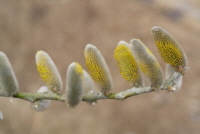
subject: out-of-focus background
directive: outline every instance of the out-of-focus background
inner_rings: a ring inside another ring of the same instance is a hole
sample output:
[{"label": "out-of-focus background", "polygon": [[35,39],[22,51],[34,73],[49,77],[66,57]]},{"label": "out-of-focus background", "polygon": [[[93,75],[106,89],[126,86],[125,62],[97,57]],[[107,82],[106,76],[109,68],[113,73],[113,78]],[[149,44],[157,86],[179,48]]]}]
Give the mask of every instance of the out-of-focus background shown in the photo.
[{"label": "out-of-focus background", "polygon": [[48,109],[42,112],[37,112],[32,109],[29,102],[14,98],[12,104],[8,98],[0,97],[0,110],[4,114],[4,119],[0,121],[0,133],[5,134],[98,134],[186,134],[190,133],[195,134],[199,134],[200,128],[200,82],[199,84],[200,73],[200,1],[196,0],[123,0],[87,0],[83,1],[79,0],[37,0],[33,1],[23,0],[14,1],[10,0],[0,0],[0,51],[6,53],[12,65],[19,83],[21,92],[37,92],[38,88],[45,84],[38,75],[35,63],[35,55],[38,50],[44,50],[49,54],[57,66],[65,84],[66,78],[66,71],[69,64],[75,61],[80,63],[84,69],[86,69],[83,52],[86,44],[90,43],[95,45],[101,51],[107,62],[113,77],[114,84],[114,88],[112,92],[118,92],[130,88],[129,84],[121,77],[115,60],[113,54],[118,42],[122,40],[129,42],[133,38],[139,38],[148,46],[158,59],[165,72],[165,64],[160,57],[151,35],[150,30],[153,26],[161,26],[173,35],[181,45],[187,54],[189,63],[190,70],[184,76],[182,89],[173,94],[163,91],[145,94],[129,98],[123,101],[109,100],[100,100],[96,106],[91,106],[82,101],[76,108],[68,108],[63,102],[53,101]]}]

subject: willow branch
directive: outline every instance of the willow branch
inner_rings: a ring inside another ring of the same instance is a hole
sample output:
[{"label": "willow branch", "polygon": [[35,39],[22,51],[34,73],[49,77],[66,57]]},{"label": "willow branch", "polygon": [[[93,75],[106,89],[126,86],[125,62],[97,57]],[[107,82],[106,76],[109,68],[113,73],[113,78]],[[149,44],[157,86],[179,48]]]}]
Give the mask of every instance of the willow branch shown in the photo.
[{"label": "willow branch", "polygon": [[[147,93],[155,91],[150,87],[137,88],[133,87],[134,88],[128,89],[126,90],[121,92],[115,93],[111,93],[106,96],[103,93],[99,92],[87,94],[83,96],[82,101],[91,102],[102,99],[108,99],[123,100],[130,97],[137,95],[138,95],[142,94]],[[66,98],[64,94],[59,94],[51,92],[37,93],[25,93],[19,92],[15,94],[14,93],[13,97],[16,98],[22,99],[31,102],[35,102],[35,101],[44,99],[51,100],[55,100],[63,102],[65,102],[65,98]],[[183,74],[179,72],[174,72],[171,76],[170,78],[165,81],[164,80],[163,87],[162,86],[161,90],[166,90],[169,86],[173,84],[174,79],[175,79]]]}]

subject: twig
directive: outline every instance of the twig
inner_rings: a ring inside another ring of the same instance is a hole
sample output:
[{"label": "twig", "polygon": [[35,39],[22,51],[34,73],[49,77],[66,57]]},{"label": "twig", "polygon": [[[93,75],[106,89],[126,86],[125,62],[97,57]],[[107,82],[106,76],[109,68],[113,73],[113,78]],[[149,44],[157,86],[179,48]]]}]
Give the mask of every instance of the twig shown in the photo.
[{"label": "twig", "polygon": [[[123,100],[132,96],[133,96],[145,93],[153,92],[154,90],[150,87],[137,88],[133,87],[134,88],[128,89],[126,90],[121,92],[115,93],[111,93],[105,96],[103,93],[99,92],[92,93],[84,95],[82,99],[82,101],[91,102],[102,99],[108,99]],[[65,94],[59,94],[51,92],[37,93],[25,93],[19,92],[12,96],[15,98],[17,98],[25,100],[30,102],[34,102],[38,100],[44,99],[55,100],[63,102],[65,102]],[[172,84],[174,79],[175,79],[181,75],[183,75],[179,72],[174,72],[170,78],[165,81],[164,80],[163,86],[161,89],[161,90],[165,90]]]}]

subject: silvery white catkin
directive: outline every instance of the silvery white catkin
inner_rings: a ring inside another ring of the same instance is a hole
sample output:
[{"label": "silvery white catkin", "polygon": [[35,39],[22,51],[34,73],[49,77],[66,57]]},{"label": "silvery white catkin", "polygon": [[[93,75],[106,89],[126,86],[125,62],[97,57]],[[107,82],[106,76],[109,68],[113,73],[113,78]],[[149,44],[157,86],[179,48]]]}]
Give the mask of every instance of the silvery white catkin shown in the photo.
[{"label": "silvery white catkin", "polygon": [[1,111],[0,112],[0,120],[3,120],[3,115]]},{"label": "silvery white catkin", "polygon": [[132,50],[133,54],[135,57],[139,66],[143,73],[147,76],[151,83],[151,87],[156,89],[158,90],[162,86],[163,80],[163,75],[161,67],[155,56],[153,54],[143,43],[141,40],[137,39],[132,39],[130,43]]},{"label": "silvery white catkin", "polygon": [[0,96],[11,97],[15,94],[17,93],[18,87],[18,83],[13,70],[11,65],[6,55],[2,52],[0,52]]},{"label": "silvery white catkin", "polygon": [[[88,73],[84,70],[83,71],[84,80],[83,83],[83,95],[93,95],[98,93],[98,89],[95,83],[95,82]],[[87,103],[94,106],[95,105],[96,105],[97,102],[95,101],[91,101],[89,102]]]},{"label": "silvery white catkin", "polygon": [[66,90],[66,102],[69,107],[73,107],[77,106],[82,99],[83,89],[83,83],[84,79],[83,74],[83,70],[82,68],[78,63],[74,62],[70,64],[67,71],[67,75]]},{"label": "silvery white catkin", "polygon": [[58,71],[56,66],[51,58],[46,52],[42,51],[38,51],[36,55],[36,63],[38,71],[39,74],[42,79],[46,84],[49,90],[50,90],[57,93],[58,92],[62,89],[62,80],[60,75]]},{"label": "silvery white catkin", "polygon": [[[32,104],[32,108],[33,108],[37,111],[42,111],[48,108],[51,102],[51,100],[47,100],[43,99],[44,100],[38,100],[33,103]],[[39,88],[38,93],[48,92],[49,90],[47,86],[43,86]]]},{"label": "silvery white catkin", "polygon": [[[173,85],[172,86],[176,89],[174,90],[179,89],[180,89],[182,85],[182,77],[183,77],[181,74],[180,76],[175,79],[174,78]],[[175,71],[175,70],[171,65],[167,64],[166,63],[166,68],[165,77],[166,81]]]},{"label": "silvery white catkin", "polygon": [[83,85],[83,94],[87,94],[97,92],[97,88],[94,81],[88,73],[84,70],[83,71],[84,80]]}]

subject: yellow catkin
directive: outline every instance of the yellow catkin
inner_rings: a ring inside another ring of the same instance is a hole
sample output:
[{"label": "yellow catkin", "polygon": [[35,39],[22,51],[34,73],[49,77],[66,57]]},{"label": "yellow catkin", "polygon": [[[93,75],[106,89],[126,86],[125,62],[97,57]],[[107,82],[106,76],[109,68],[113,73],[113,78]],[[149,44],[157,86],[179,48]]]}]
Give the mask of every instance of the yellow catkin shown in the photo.
[{"label": "yellow catkin", "polygon": [[66,92],[66,101],[68,105],[68,106],[73,107],[74,107],[79,104],[79,103],[82,99],[83,89],[83,81],[84,83],[83,70],[79,63],[74,62],[70,64],[67,71],[67,75]]},{"label": "yellow catkin", "polygon": [[187,68],[185,68],[187,65],[187,59],[185,54],[183,50],[179,44],[174,38],[174,37],[165,30],[158,26],[154,26],[151,30],[152,35],[154,39],[158,49],[161,56],[165,62],[171,65],[175,68],[176,71],[183,71]]},{"label": "yellow catkin", "polygon": [[120,41],[118,44],[118,45],[114,52],[114,57],[116,60],[118,64],[120,71],[120,72],[125,79],[129,82],[130,82],[132,86],[137,87],[141,87],[143,85],[143,81],[142,78],[141,73],[134,57],[130,49],[129,44],[123,41]]},{"label": "yellow catkin", "polygon": [[95,81],[101,86],[101,91],[105,94],[107,94],[112,88],[113,87],[112,82],[112,78],[106,63],[103,57],[98,49],[94,46],[90,44],[88,44],[85,49],[84,53],[86,62],[86,65],[89,71],[91,76],[94,80]]},{"label": "yellow catkin", "polygon": [[159,89],[162,84],[163,80],[163,76],[162,71],[160,65],[155,57],[149,49],[138,39],[132,39],[130,44],[131,46],[132,51],[134,56],[135,57],[138,64],[143,73],[147,76],[151,83],[151,86],[154,88]]},{"label": "yellow catkin", "polygon": [[0,96],[11,97],[16,93],[17,93],[18,87],[18,83],[13,70],[11,65],[6,55],[2,52],[0,52]]},{"label": "yellow catkin", "polygon": [[54,63],[50,57],[46,52],[42,51],[38,51],[36,55],[36,63],[39,74],[42,79],[47,85],[49,90],[54,91],[52,92],[57,92],[61,90],[62,88],[62,82],[61,77]]}]

